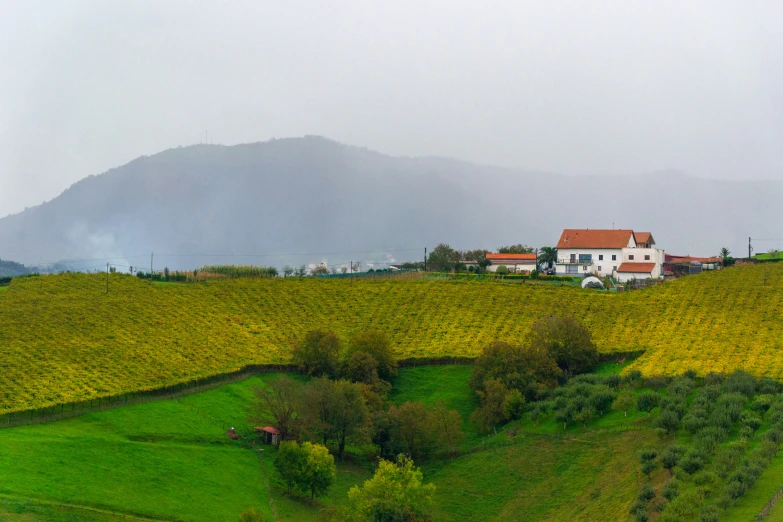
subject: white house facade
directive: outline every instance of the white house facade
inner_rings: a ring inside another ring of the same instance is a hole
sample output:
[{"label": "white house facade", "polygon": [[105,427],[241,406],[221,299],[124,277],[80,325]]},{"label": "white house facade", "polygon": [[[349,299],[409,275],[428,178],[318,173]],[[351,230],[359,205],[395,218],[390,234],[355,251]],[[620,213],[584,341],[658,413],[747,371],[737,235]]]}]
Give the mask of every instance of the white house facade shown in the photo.
[{"label": "white house facade", "polygon": [[517,273],[528,274],[537,268],[537,256],[535,253],[527,254],[500,254],[486,253],[486,259],[490,261],[490,265],[486,268],[490,272],[496,272],[499,266],[503,265],[507,267],[510,273]]},{"label": "white house facade", "polygon": [[556,265],[556,275],[577,276],[596,275],[600,277],[610,276],[621,281],[633,279],[662,278],[665,255],[663,249],[654,248],[655,242],[650,233],[630,230],[615,230],[565,229],[557,245],[558,251],[558,259]]}]

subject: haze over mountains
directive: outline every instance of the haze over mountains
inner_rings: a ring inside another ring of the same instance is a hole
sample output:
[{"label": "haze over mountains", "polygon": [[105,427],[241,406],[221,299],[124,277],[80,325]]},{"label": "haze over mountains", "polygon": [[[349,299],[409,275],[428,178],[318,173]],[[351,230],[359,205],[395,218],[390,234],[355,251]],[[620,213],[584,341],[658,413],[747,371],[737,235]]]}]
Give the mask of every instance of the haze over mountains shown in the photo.
[{"label": "haze over mountains", "polygon": [[149,267],[149,252],[155,252],[155,268],[194,268],[206,263],[248,263],[280,266],[325,262],[335,264],[358,259],[366,263],[423,258],[423,249],[444,241],[456,248],[496,248],[502,244],[523,243],[538,247],[555,244],[562,228],[630,228],[652,232],[659,247],[678,254],[713,255],[726,245],[738,256],[746,255],[747,237],[780,238],[783,181],[726,181],[699,179],[671,171],[620,177],[578,177],[477,165],[452,159],[393,157],[314,136],[233,146],[202,145],[173,149],[138,159],[100,175],[86,177],[49,202],[0,219],[0,257],[34,265],[69,259],[86,260],[82,268],[106,262],[102,258],[114,258],[114,263]]}]

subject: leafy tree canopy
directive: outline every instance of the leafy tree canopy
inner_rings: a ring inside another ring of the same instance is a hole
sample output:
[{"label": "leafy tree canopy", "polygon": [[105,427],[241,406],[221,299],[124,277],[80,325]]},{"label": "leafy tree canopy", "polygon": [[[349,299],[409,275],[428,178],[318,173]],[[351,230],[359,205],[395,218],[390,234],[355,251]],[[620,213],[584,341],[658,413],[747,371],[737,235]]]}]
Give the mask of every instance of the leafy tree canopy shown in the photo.
[{"label": "leafy tree canopy", "polygon": [[502,246],[498,248],[498,253],[505,254],[527,254],[535,252],[535,248],[526,245],[520,244],[514,244],[516,245]]},{"label": "leafy tree canopy", "polygon": [[303,341],[296,346],[292,353],[293,362],[305,373],[312,376],[335,376],[337,372],[339,354],[341,350],[341,343],[336,334],[330,331],[320,330],[315,330],[307,333]]}]

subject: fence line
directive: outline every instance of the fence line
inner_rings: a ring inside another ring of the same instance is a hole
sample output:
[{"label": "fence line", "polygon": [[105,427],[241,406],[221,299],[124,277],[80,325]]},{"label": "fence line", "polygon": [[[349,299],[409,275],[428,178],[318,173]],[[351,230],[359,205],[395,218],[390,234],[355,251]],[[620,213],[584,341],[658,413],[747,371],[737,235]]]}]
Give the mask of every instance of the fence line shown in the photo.
[{"label": "fence line", "polygon": [[166,386],[152,390],[121,393],[111,396],[76,402],[64,403],[48,407],[7,413],[0,415],[0,428],[49,422],[73,417],[88,413],[107,410],[115,407],[141,403],[175,398],[215,388],[227,384],[244,380],[256,374],[284,372],[297,372],[296,368],[291,365],[248,365],[236,371],[219,374],[182,383]]},{"label": "fence line", "polygon": [[764,507],[759,514],[755,519],[756,522],[763,520],[765,516],[766,517],[777,502],[783,495],[783,487],[781,487],[773,496]]}]

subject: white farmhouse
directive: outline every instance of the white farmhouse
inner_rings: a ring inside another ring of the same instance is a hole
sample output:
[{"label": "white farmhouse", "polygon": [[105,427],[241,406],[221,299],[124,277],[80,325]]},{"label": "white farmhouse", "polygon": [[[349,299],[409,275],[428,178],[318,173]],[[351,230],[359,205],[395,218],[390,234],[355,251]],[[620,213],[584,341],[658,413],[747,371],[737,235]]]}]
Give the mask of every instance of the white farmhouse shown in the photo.
[{"label": "white farmhouse", "polygon": [[557,245],[558,257],[556,268],[557,275],[583,276],[592,275],[603,277],[610,276],[622,282],[634,279],[663,278],[664,250],[655,248],[655,242],[650,232],[634,232],[633,230],[565,229]]},{"label": "white farmhouse", "polygon": [[537,268],[537,256],[535,253],[525,254],[504,254],[486,253],[486,259],[490,261],[490,265],[486,268],[490,272],[496,272],[499,266],[503,265],[507,267],[510,273],[517,273],[528,274]]}]

